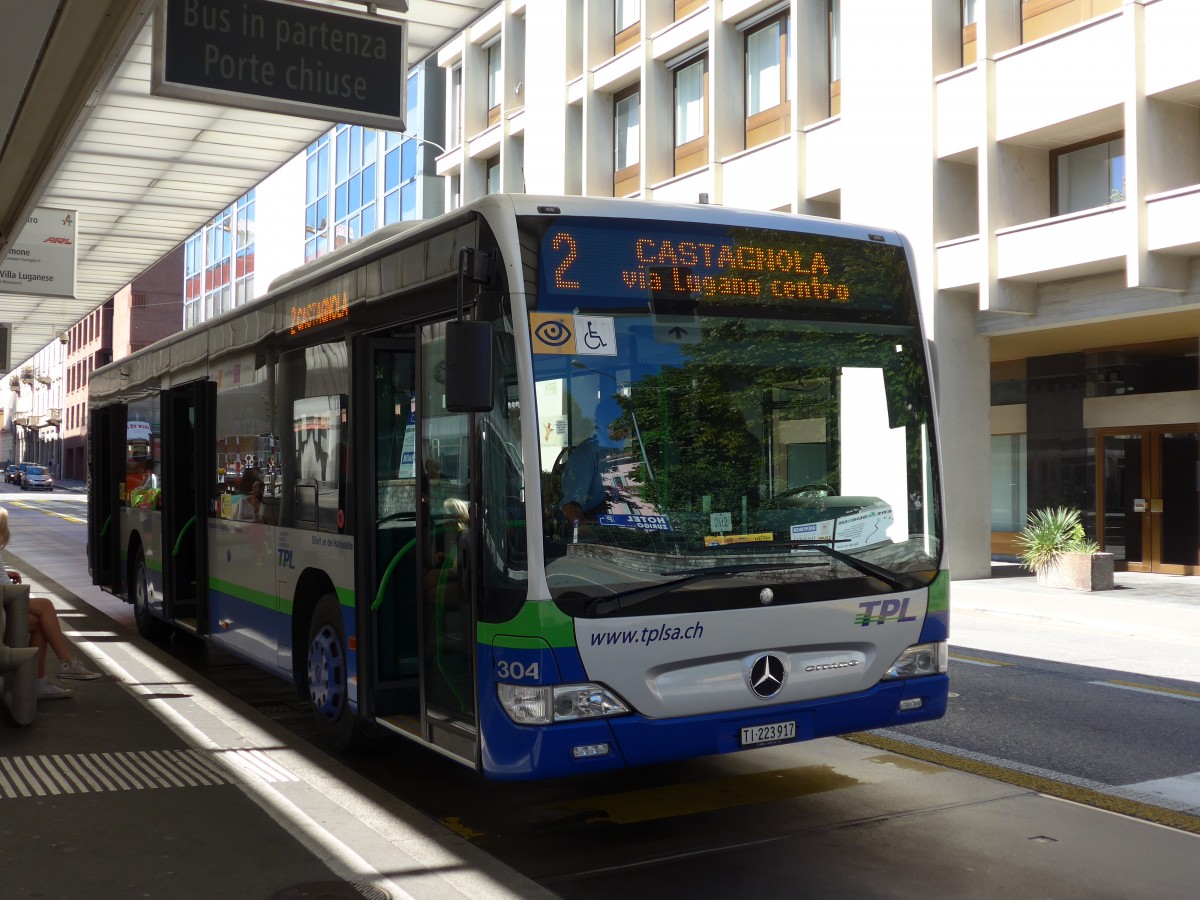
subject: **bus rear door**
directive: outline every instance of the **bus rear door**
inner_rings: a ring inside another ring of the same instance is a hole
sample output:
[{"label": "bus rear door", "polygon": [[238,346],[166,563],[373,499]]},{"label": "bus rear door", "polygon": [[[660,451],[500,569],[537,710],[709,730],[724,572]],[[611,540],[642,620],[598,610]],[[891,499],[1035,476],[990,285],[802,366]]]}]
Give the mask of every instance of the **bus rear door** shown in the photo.
[{"label": "bus rear door", "polygon": [[89,561],[93,584],[114,592],[121,589],[120,564],[120,492],[125,483],[126,467],[126,405],[119,404],[92,409],[89,416],[89,452],[88,535]]}]

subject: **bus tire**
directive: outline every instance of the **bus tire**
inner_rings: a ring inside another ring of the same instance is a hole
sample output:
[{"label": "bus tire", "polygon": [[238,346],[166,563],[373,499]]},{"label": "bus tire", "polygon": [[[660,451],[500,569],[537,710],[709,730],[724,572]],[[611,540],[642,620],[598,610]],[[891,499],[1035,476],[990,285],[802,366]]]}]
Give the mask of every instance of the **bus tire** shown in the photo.
[{"label": "bus tire", "polygon": [[167,623],[153,615],[149,608],[149,581],[144,552],[139,544],[133,555],[133,560],[130,567],[130,594],[134,609],[134,617],[138,632],[142,637],[157,643],[165,642],[170,636],[172,629]]},{"label": "bus tire", "polygon": [[349,686],[347,644],[339,603],[333,594],[324,594],[316,604],[310,624],[306,665],[308,694],[316,727],[322,738],[337,751],[346,751],[354,748],[359,742],[359,731],[355,713],[350,709],[348,691]]}]

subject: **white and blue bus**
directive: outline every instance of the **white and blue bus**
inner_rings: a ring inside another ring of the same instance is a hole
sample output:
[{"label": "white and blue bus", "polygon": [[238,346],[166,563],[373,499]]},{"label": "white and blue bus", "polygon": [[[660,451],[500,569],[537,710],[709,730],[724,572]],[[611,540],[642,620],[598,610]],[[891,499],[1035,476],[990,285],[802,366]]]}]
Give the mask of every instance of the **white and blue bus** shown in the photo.
[{"label": "white and blue bus", "polygon": [[[594,772],[916,722],[942,716],[946,706],[949,575],[945,568],[934,396],[907,244],[898,234],[826,219],[622,200],[494,195],[430,221],[391,226],[278,279],[266,296],[94,372],[90,384],[90,563],[94,582],[132,602],[140,633],[154,639],[181,628],[294,683],[330,743],[345,748],[369,729],[388,729],[500,780]],[[147,423],[152,434],[130,450],[129,423]]]}]

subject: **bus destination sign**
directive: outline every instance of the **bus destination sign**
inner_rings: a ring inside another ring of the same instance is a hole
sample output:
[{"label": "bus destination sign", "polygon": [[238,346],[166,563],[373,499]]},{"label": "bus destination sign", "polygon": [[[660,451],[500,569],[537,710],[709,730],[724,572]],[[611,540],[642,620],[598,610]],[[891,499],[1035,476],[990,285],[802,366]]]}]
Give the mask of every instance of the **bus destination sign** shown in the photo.
[{"label": "bus destination sign", "polygon": [[343,292],[339,294],[334,294],[306,304],[292,304],[288,307],[290,318],[289,334],[293,335],[313,327],[345,318],[349,315],[349,302],[347,293]]},{"label": "bus destination sign", "polygon": [[[594,220],[558,220],[542,239],[542,298],[607,298],[609,304],[626,305],[655,297],[689,297],[701,301],[765,304],[800,303],[880,310],[891,306],[893,298],[883,287],[891,282],[878,276],[886,258],[902,265],[903,251],[897,246],[802,232],[692,225],[687,223],[630,228],[628,222],[610,223]],[[875,273],[871,283],[865,283],[861,273]]]}]

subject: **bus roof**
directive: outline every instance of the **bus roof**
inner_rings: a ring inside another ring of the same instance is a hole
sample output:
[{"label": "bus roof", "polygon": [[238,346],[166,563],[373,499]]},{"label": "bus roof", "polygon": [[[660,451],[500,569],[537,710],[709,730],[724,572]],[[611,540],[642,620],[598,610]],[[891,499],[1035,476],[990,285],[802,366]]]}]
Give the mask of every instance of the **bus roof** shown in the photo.
[{"label": "bus roof", "polygon": [[156,391],[159,379],[178,366],[199,362],[208,355],[208,333],[219,326],[232,333],[239,332],[238,320],[246,321],[258,310],[267,310],[282,295],[326,281],[425,238],[470,222],[475,216],[487,219],[507,217],[565,216],[676,221],[787,230],[902,246],[906,241],[894,230],[871,228],[839,220],[777,212],[740,209],[707,204],[686,204],[633,199],[522,194],[491,194],[432,219],[394,223],[273,279],[266,294],[205,322],[202,327],[182,331],[98,369],[91,375],[89,400],[102,401],[134,386]]}]

